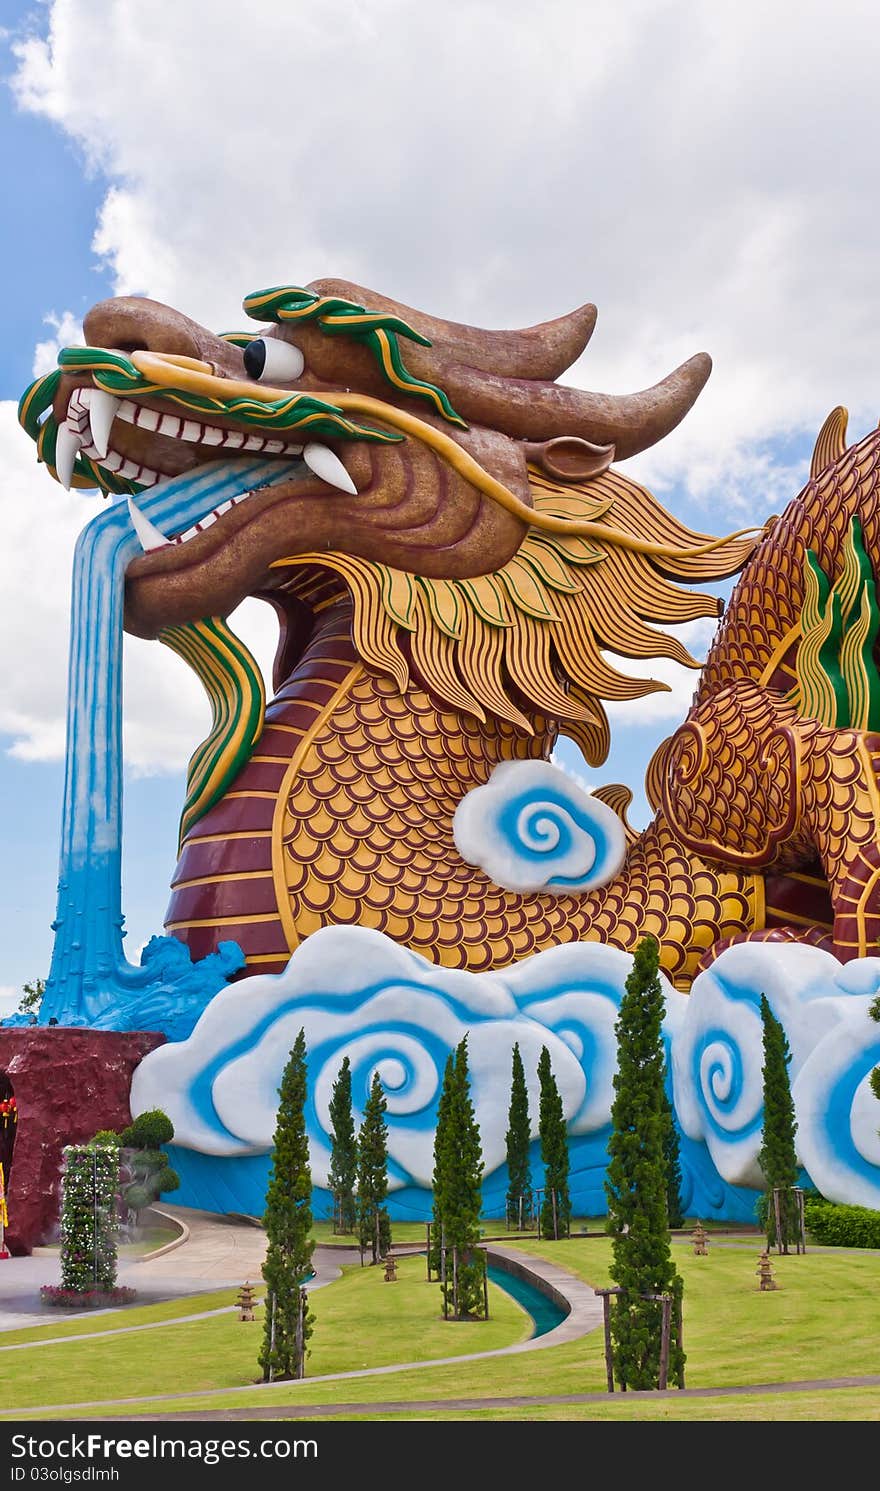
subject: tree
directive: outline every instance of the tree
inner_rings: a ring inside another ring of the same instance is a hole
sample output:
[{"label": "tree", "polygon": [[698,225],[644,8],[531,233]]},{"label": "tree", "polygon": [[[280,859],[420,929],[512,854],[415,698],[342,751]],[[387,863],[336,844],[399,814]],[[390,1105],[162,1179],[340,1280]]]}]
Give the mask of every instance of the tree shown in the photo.
[{"label": "tree", "polygon": [[443,1252],[445,1240],[443,1210],[448,1188],[447,1183],[447,1162],[451,1152],[449,1130],[455,1075],[455,1052],[450,1052],[446,1061],[435,1130],[432,1182],[432,1202],[433,1218],[429,1256],[429,1269],[441,1277],[443,1270]]},{"label": "tree", "polygon": [[615,1026],[618,1050],[605,1187],[608,1209],[607,1229],[613,1234],[611,1276],[621,1290],[611,1314],[612,1357],[615,1374],[622,1389],[653,1389],[659,1385],[662,1318],[662,1302],[644,1297],[647,1293],[672,1295],[672,1325],[669,1358],[669,1380],[682,1386],[685,1355],[679,1344],[683,1285],[672,1262],[667,1211],[667,1169],[663,1150],[668,1131],[665,1106],[662,1025],[664,1002],[659,976],[659,947],[654,937],[644,936],[638,944]]},{"label": "tree", "polygon": [[540,1236],[556,1239],[568,1236],[570,1230],[571,1208],[569,1189],[569,1155],[567,1133],[562,1101],[552,1069],[549,1050],[545,1045],[542,1049],[537,1068],[540,1086],[539,1121],[540,1152],[544,1168],[544,1188],[539,1220]]},{"label": "tree", "polygon": [[387,1161],[387,1127],[384,1116],[387,1108],[387,1104],[378,1072],[374,1072],[369,1096],[364,1111],[364,1116],[357,1141],[358,1162],[357,1181],[357,1219],[359,1243],[362,1252],[371,1249],[371,1263],[376,1264],[385,1256],[391,1245],[390,1219],[384,1204],[388,1188]]},{"label": "tree", "polygon": [[457,1320],[479,1318],[484,1312],[484,1261],[479,1249],[483,1165],[480,1133],[470,1094],[466,1035],[447,1061],[441,1095],[435,1144],[434,1189],[434,1238],[444,1304],[444,1313]]},{"label": "tree", "polygon": [[22,997],[18,1006],[18,1013],[32,1015],[35,1020],[39,1013],[45,991],[46,981],[40,977],[22,985]]},{"label": "tree", "polygon": [[262,1272],[267,1288],[264,1336],[259,1358],[264,1381],[301,1376],[308,1340],[312,1333],[313,1317],[306,1312],[301,1320],[301,1286],[310,1268],[314,1244],[310,1236],[312,1224],[311,1198],[312,1188],[307,1134],[304,1114],[307,1092],[306,1049],[304,1029],[300,1030],[283,1071],[263,1223],[268,1245]]},{"label": "tree", "polygon": [[171,1142],[174,1136],[174,1124],[162,1109],[142,1111],[118,1136],[117,1141],[121,1148],[120,1159],[123,1171],[120,1189],[121,1199],[129,1214],[137,1213],[159,1199],[160,1194],[171,1192],[179,1188],[180,1183],[178,1174],[171,1166],[161,1146]]},{"label": "tree", "polygon": [[673,1108],[669,1099],[664,1079],[663,1096],[663,1105],[666,1116],[667,1130],[663,1146],[666,1175],[667,1197],[667,1221],[670,1228],[678,1229],[684,1226],[684,1217],[681,1204],[681,1193],[680,1139]]},{"label": "tree", "polygon": [[355,1189],[358,1162],[356,1133],[352,1107],[352,1093],[350,1060],[347,1055],[343,1061],[332,1090],[329,1108],[331,1139],[331,1157],[328,1175],[328,1186],[334,1198],[334,1230],[346,1233],[354,1231],[356,1218]]},{"label": "tree", "polygon": [[[783,1253],[788,1253],[790,1243],[799,1235],[800,1221],[796,1199],[791,1188],[797,1185],[798,1174],[795,1141],[797,1127],[788,1071],[791,1053],[783,1027],[773,1014],[766,996],[761,994],[761,1014],[763,1030],[763,1126],[758,1161],[766,1183],[766,1226],[768,1247],[778,1245]],[[778,1236],[773,1190],[780,1188]]]},{"label": "tree", "polygon": [[506,1157],[508,1173],[508,1188],[506,1200],[507,1215],[526,1222],[531,1222],[533,1205],[532,1180],[529,1155],[531,1134],[527,1086],[519,1045],[514,1044],[512,1060],[512,1075],[506,1144]]}]

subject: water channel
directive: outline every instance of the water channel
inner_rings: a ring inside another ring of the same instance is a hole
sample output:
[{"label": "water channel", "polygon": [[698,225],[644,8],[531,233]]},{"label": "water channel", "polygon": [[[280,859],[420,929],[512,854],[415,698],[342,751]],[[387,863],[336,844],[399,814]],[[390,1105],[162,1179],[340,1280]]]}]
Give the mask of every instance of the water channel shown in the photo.
[{"label": "water channel", "polygon": [[533,1321],[532,1338],[540,1336],[555,1328],[566,1318],[567,1312],[533,1284],[491,1263],[488,1268],[488,1276],[490,1281],[508,1294],[523,1308]]}]

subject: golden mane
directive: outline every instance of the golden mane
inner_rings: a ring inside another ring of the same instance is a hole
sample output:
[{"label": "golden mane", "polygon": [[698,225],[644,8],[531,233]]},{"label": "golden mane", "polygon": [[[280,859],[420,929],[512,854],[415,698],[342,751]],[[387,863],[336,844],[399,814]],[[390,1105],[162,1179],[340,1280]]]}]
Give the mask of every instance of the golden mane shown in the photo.
[{"label": "golden mane", "polygon": [[[608,536],[597,539],[531,527],[516,554],[498,572],[470,579],[432,579],[338,552],[297,554],[276,561],[277,566],[331,569],[346,582],[354,603],[353,641],[363,662],[393,677],[403,692],[409,687],[411,671],[436,696],[455,709],[485,720],[487,711],[532,734],[526,708],[558,720],[560,730],[577,742],[590,765],[601,765],[609,751],[609,725],[601,700],[624,701],[668,688],[656,679],[637,679],[619,673],[603,657],[604,650],[631,658],[667,657],[694,669],[700,666],[679,640],[657,628],[720,613],[715,597],[681,588],[679,581],[707,582],[736,573],[757,544],[757,537],[733,537],[704,553],[692,551],[708,541],[671,516],[647,489],[613,469],[584,484],[556,484],[530,467],[530,486],[536,516],[597,525]],[[629,537],[663,546],[663,555],[640,553],[625,546]]]}]

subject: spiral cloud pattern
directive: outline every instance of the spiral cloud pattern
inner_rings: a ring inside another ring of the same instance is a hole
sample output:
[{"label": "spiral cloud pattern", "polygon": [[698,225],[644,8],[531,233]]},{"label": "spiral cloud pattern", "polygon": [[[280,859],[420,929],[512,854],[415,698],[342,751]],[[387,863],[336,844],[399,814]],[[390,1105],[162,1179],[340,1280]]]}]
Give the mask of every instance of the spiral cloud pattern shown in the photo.
[{"label": "spiral cloud pattern", "polygon": [[[131,1098],[132,1113],[162,1106],[174,1122],[176,1145],[232,1164],[271,1152],[281,1072],[300,1028],[305,1031],[308,1060],[307,1121],[313,1182],[325,1188],[330,1157],[329,1102],[342,1059],[351,1060],[354,1119],[359,1124],[374,1072],[378,1072],[386,1095],[390,1190],[429,1195],[437,1108],[447,1057],[467,1035],[472,1100],[480,1127],[486,1180],[505,1164],[512,1049],[518,1043],[528,1083],[533,1136],[538,1136],[537,1064],[543,1046],[550,1054],[571,1139],[574,1173],[581,1154],[601,1166],[610,1123],[617,1055],[615,1026],[632,958],[619,950],[592,941],[557,947],[490,975],[439,968],[377,932],[357,927],[327,927],[315,933],[296,951],[283,975],[259,975],[220,991],[207,1007],[189,1038],[154,1049],[135,1070]],[[665,1002],[664,1033],[674,1107],[683,1138],[683,1192],[701,1214],[724,1216],[725,1209],[764,1184],[757,1161],[763,1118],[761,992],[786,1031],[792,1054],[790,1076],[796,1112],[798,1159],[808,1180],[831,1199],[880,1208],[880,1107],[869,1086],[870,1071],[880,1063],[880,1025],[868,1013],[880,987],[880,959],[862,959],[844,966],[828,953],[806,945],[757,942],[731,946],[695,980],[689,997],[661,979]]]},{"label": "spiral cloud pattern", "polygon": [[517,892],[539,891],[563,894],[600,887],[616,874],[625,857],[626,841],[622,822],[608,806],[588,793],[564,770],[547,761],[509,761],[496,766],[487,782],[466,795],[457,807],[452,823],[456,846],[466,862],[481,867],[498,886]]}]

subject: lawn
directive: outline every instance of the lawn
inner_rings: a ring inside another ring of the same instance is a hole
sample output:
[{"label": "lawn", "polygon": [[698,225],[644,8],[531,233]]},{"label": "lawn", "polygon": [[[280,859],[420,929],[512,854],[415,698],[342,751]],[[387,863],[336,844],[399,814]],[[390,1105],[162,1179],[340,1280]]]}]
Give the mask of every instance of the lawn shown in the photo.
[{"label": "lawn", "polygon": [[[234,1314],[118,1337],[0,1355],[4,1408],[19,1417],[36,1405],[106,1402],[101,1414],[156,1414],[159,1403],[123,1404],[121,1398],[163,1394],[161,1412],[269,1408],[282,1420],[286,1405],[364,1404],[363,1416],[353,1407],[344,1417],[382,1417],[366,1405],[380,1401],[423,1404],[428,1400],[604,1393],[605,1379],[602,1332],[597,1330],[578,1341],[513,1356],[426,1366],[323,1383],[313,1380],[324,1374],[493,1349],[528,1336],[526,1318],[504,1292],[492,1289],[492,1319],[488,1324],[446,1325],[439,1317],[439,1289],[425,1281],[423,1257],[401,1258],[398,1283],[386,1284],[381,1269],[346,1268],[341,1279],[311,1295],[317,1323],[305,1382],[254,1388],[260,1326],[241,1324]],[[715,1238],[706,1258],[694,1258],[688,1238],[673,1241],[673,1256],[684,1280],[684,1337],[687,1387],[706,1389],[880,1375],[880,1253],[811,1249],[805,1256],[771,1257],[779,1289],[762,1293],[757,1286],[758,1237]],[[400,1418],[469,1417],[517,1419],[880,1420],[880,1388],[854,1385],[838,1390],[779,1391],[715,1397],[623,1397],[584,1403],[443,1411],[420,1408],[401,1411]],[[521,1251],[553,1261],[597,1287],[610,1282],[611,1242],[606,1237],[574,1237],[556,1244],[511,1236],[504,1240]],[[224,1302],[224,1296],[206,1295],[113,1315],[118,1326],[160,1317],[159,1310],[187,1313]],[[50,1328],[17,1332],[14,1339],[40,1339]],[[86,1321],[66,1325],[71,1334],[99,1326]],[[234,1389],[212,1398],[209,1388]],[[64,1418],[79,1416],[72,1406]]]},{"label": "lawn", "polygon": [[[242,1323],[234,1312],[133,1334],[125,1333],[0,1354],[0,1375],[4,1416],[35,1405],[67,1404],[254,1384],[260,1377],[257,1357],[262,1336],[262,1308],[254,1323]],[[494,1349],[528,1338],[531,1324],[524,1311],[504,1292],[490,1285],[490,1321],[452,1324],[441,1319],[439,1285],[426,1282],[424,1257],[399,1259],[397,1282],[386,1283],[382,1268],[350,1266],[339,1280],[312,1293],[309,1303],[316,1317],[313,1346],[306,1366],[309,1376]],[[133,1317],[157,1309],[149,1306],[143,1311],[125,1311],[113,1320],[116,1326],[138,1323]],[[211,1295],[188,1300],[182,1314],[209,1307]],[[15,1333],[18,1340],[45,1338],[45,1326]],[[100,1318],[94,1322],[69,1322],[101,1330]],[[227,1290],[220,1303],[234,1302],[235,1292]]]}]

